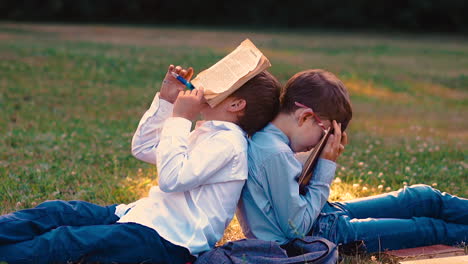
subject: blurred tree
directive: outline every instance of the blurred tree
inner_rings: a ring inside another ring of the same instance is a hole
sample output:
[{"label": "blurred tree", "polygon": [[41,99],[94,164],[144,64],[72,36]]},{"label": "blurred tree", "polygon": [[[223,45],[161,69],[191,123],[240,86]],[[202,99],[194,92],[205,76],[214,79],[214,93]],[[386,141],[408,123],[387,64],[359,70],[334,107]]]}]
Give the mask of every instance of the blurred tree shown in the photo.
[{"label": "blurred tree", "polygon": [[383,1],[361,0],[291,0],[287,1],[273,0],[263,0],[251,1],[247,0],[227,1],[203,0],[169,1],[155,0],[46,0],[0,0],[0,20],[27,21],[85,22],[126,23],[178,24],[191,25],[219,25],[250,26],[300,28],[338,28],[387,29],[413,31],[429,31],[468,32],[468,3],[464,0],[405,0]]}]

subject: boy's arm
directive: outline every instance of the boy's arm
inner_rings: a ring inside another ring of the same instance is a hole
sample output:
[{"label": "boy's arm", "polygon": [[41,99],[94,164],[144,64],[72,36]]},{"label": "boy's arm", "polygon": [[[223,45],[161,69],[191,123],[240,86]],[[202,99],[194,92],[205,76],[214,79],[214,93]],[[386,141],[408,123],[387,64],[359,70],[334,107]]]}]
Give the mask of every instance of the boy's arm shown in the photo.
[{"label": "boy's arm", "polygon": [[[203,107],[207,107],[203,94],[203,90],[195,89],[191,91],[180,92],[174,105],[173,117],[168,119],[165,124],[161,136],[161,140],[157,152],[157,166],[159,178],[159,188],[165,192],[183,192],[197,187],[205,183],[229,163],[234,158],[241,159],[245,159],[238,162],[246,162],[245,153],[237,153],[235,144],[238,144],[240,138],[246,144],[242,134],[237,135],[236,132],[221,131],[209,138],[203,140],[199,140],[193,148],[189,150],[188,145],[191,122],[197,115]],[[233,172],[229,170],[229,173],[222,175],[222,181],[229,181]]]},{"label": "boy's arm", "polygon": [[132,139],[132,155],[141,160],[149,163],[156,164],[156,156],[155,149],[158,146],[163,125],[165,120],[171,116],[173,111],[173,104],[180,90],[186,88],[174,78],[170,73],[175,72],[189,80],[193,74],[193,70],[191,67],[187,70],[183,69],[179,66],[175,67],[170,65],[162,84],[160,93],[156,94],[150,107],[143,116]]},{"label": "boy's arm", "polygon": [[[232,139],[233,135],[231,132],[226,133],[222,131],[211,138],[198,143],[192,150],[188,151],[188,135],[191,123],[187,119],[178,117],[172,117],[167,120],[162,133],[160,143],[157,152],[158,183],[161,190],[165,192],[182,192],[190,190],[204,184],[208,181],[213,179],[219,171],[230,163],[232,159],[246,159],[246,153],[237,153]],[[222,181],[230,181],[231,174],[227,175],[222,175]]]},{"label": "boy's arm", "polygon": [[272,205],[272,209],[280,228],[285,237],[289,239],[307,234],[310,230],[314,222],[328,198],[330,190],[330,185],[335,173],[336,165],[334,162],[328,160],[320,159],[315,170],[313,179],[309,185],[306,195],[299,195],[299,186],[296,179],[301,174],[302,166],[292,153],[284,153],[280,153],[268,159],[267,164],[263,168],[265,174],[268,180],[269,194]]},{"label": "boy's arm", "polygon": [[138,127],[133,136],[132,141],[132,155],[138,159],[149,163],[156,164],[156,154],[155,149],[159,143],[161,131],[164,124],[164,121],[172,115],[173,105],[159,97],[159,93],[157,93],[150,107],[143,116],[139,123]]},{"label": "boy's arm", "polygon": [[[279,160],[268,161],[270,172],[273,177],[267,177],[273,179],[276,183],[270,183],[272,201],[278,221],[282,230],[287,238],[291,238],[307,234],[310,230],[315,220],[329,197],[331,183],[334,177],[336,166],[335,162],[338,157],[342,153],[347,142],[347,134],[341,131],[341,125],[333,120],[334,134],[330,136],[314,171],[314,174],[311,181],[307,187],[307,191],[305,195],[299,195],[299,186],[297,179],[302,170],[302,164],[289,152],[284,153],[286,165]],[[288,186],[286,190],[280,186]]]}]

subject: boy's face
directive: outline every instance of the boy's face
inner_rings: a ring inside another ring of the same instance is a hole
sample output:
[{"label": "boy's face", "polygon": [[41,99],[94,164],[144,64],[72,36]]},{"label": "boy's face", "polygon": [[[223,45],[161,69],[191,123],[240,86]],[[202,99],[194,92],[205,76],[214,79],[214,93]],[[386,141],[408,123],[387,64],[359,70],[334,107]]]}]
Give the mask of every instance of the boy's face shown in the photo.
[{"label": "boy's face", "polygon": [[[320,140],[324,134],[323,128],[319,126],[311,115],[301,115],[297,121],[296,126],[292,128],[292,132],[290,135],[290,146],[294,152],[303,152],[311,150]],[[322,120],[324,126],[327,128],[331,126],[331,121],[327,120]]]}]

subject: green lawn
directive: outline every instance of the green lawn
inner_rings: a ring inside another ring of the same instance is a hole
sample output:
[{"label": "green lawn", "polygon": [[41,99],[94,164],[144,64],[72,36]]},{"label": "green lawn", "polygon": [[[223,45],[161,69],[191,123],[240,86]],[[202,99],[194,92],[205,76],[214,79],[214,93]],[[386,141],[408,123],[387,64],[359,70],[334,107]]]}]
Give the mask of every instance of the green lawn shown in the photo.
[{"label": "green lawn", "polygon": [[[350,142],[340,160],[331,200],[343,200],[395,190],[405,185],[423,183],[460,196],[468,197],[468,147],[468,39],[450,36],[375,34],[304,31],[298,32],[275,32],[172,28],[12,24],[2,23],[0,29],[0,213],[31,207],[47,199],[79,199],[101,204],[126,203],[144,196],[151,185],[157,183],[156,168],[132,157],[130,151],[131,138],[142,115],[149,105],[160,84],[169,64],[193,66],[197,72],[212,65],[248,37],[263,51],[273,65],[270,71],[283,83],[296,72],[310,68],[322,68],[335,73],[344,81],[351,94],[354,110],[354,117],[348,131]],[[242,237],[238,224],[233,221],[225,236],[225,240]]]}]

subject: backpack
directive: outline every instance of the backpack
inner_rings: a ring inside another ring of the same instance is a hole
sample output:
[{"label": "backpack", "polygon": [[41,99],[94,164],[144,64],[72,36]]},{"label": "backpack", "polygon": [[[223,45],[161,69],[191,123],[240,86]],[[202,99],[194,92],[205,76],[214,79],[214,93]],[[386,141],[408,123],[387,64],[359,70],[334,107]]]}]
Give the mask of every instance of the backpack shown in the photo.
[{"label": "backpack", "polygon": [[321,237],[309,236],[301,238],[297,238],[282,247],[278,243],[256,239],[246,239],[229,242],[222,246],[213,249],[204,253],[196,260],[195,264],[251,264],[297,264],[301,263],[318,264],[335,264],[338,259],[338,253],[337,246],[333,243]]}]

